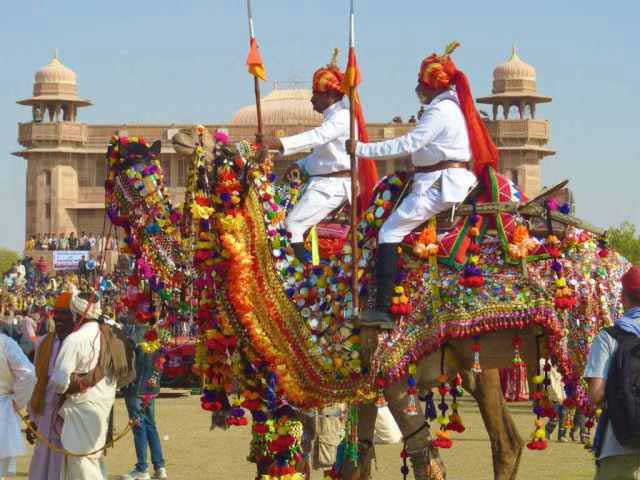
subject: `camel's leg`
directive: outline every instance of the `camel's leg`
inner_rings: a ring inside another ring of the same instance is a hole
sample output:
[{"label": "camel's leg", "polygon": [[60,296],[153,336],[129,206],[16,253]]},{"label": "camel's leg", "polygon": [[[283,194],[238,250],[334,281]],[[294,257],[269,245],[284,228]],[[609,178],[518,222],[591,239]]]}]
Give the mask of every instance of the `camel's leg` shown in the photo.
[{"label": "camel's leg", "polygon": [[494,476],[495,480],[514,480],[516,477],[523,449],[524,443],[508,410],[501,388],[498,369],[489,369],[475,375],[469,371],[462,372],[463,387],[471,393],[477,402],[487,431],[490,439],[493,459]]},{"label": "camel's leg", "polygon": [[385,390],[385,395],[390,410],[402,433],[406,440],[406,449],[413,468],[415,480],[445,479],[444,465],[440,459],[437,449],[431,447],[430,431],[428,427],[422,428],[425,424],[425,419],[421,402],[417,402],[418,415],[408,415],[403,411],[409,405],[409,398],[406,392],[406,382],[399,381]]},{"label": "camel's leg", "polygon": [[343,465],[340,472],[340,478],[344,480],[369,480],[372,478],[371,473],[372,462],[374,457],[374,447],[373,443],[374,439],[375,424],[377,416],[377,407],[374,403],[360,405],[358,409],[358,463],[356,467],[347,459]]}]

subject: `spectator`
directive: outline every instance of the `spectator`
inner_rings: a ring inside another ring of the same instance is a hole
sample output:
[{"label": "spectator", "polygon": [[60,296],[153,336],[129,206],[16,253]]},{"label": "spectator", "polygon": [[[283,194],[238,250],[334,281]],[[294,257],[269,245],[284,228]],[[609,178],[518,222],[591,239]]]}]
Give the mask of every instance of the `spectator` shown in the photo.
[{"label": "spectator", "polygon": [[86,255],[83,255],[78,264],[78,270],[80,277],[85,278],[87,274],[87,266]]},{"label": "spectator", "polygon": [[392,123],[399,124],[403,123],[402,118],[400,116],[396,116],[392,119]]},{"label": "spectator", "polygon": [[35,266],[37,274],[36,282],[40,285],[45,282],[47,273],[48,267],[47,263],[43,256],[40,256]]},{"label": "spectator", "polygon": [[79,241],[79,249],[82,250],[88,250],[87,246],[88,244],[88,237],[84,231],[81,234]]},{"label": "spectator", "polygon": [[72,231],[69,235],[68,240],[69,250],[77,250],[78,248],[78,239],[75,234],[76,233]]},{"label": "spectator", "polygon": [[425,109],[424,105],[422,105],[418,112],[417,117],[418,120],[420,120],[423,115],[425,111]]},{"label": "spectator", "polygon": [[57,241],[54,235],[50,235],[48,241],[49,246],[49,250],[50,250],[54,251],[58,249]]},{"label": "spectator", "polygon": [[408,122],[411,124],[416,124],[417,121],[415,115],[411,115],[411,116]]},{"label": "spectator", "polygon": [[63,233],[59,233],[58,245],[58,249],[61,250],[68,250],[69,248],[67,239]]},{"label": "spectator", "polygon": [[25,251],[30,251],[34,249],[35,247],[35,236],[30,236],[28,240],[25,243]]},{"label": "spectator", "polygon": [[92,233],[89,237],[88,242],[89,246],[88,250],[92,250],[95,248],[96,244],[97,241],[95,236]]},{"label": "spectator", "polygon": [[36,380],[34,368],[14,340],[5,335],[0,333],[0,431],[4,432],[0,440],[0,478],[16,474],[16,457],[26,453],[20,428],[20,420],[16,411],[25,407],[31,396]]},{"label": "spectator", "polygon": [[136,452],[137,462],[134,469],[128,474],[123,476],[123,480],[146,480],[150,478],[148,471],[147,449],[149,449],[155,472],[154,479],[168,479],[160,440],[155,419],[155,399],[159,392],[159,383],[152,380],[155,370],[155,363],[159,361],[161,355],[159,351],[152,353],[145,353],[139,345],[146,340],[144,336],[149,327],[138,325],[133,321],[126,325],[124,330],[130,340],[136,345],[135,354],[136,380],[122,390],[130,420],[138,419],[133,428],[134,444]]},{"label": "spectator", "polygon": [[[615,365],[612,361],[618,349],[619,339],[625,347],[628,341],[634,341],[633,336],[640,337],[640,267],[631,267],[622,278],[622,302],[625,309],[624,315],[616,321],[614,329],[607,329],[596,336],[591,346],[584,375],[589,387],[589,397],[595,405],[604,405],[604,411],[599,421],[594,442],[594,450],[598,465],[595,480],[619,478],[640,478],[640,448],[630,445],[621,445],[614,428],[620,433],[611,420],[612,416],[616,418],[622,412],[611,410],[613,403],[622,411],[617,394],[609,395],[610,389],[606,388],[607,378],[619,379],[619,371],[610,372],[610,366]],[[635,424],[637,419],[624,419],[629,424]],[[627,396],[622,395],[622,401]]]}]

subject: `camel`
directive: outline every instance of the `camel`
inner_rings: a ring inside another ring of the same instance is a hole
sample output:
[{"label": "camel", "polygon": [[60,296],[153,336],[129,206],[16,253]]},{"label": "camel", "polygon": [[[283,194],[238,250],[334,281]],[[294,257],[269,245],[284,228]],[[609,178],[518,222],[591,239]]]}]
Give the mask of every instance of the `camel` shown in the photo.
[{"label": "camel", "polygon": [[[548,239],[541,243],[518,221],[519,216],[540,217],[536,204],[525,209],[503,198],[506,180],[493,172],[486,173],[491,185],[482,196],[458,209],[459,221],[437,240],[435,224],[424,229],[402,255],[405,277],[397,298],[398,327],[389,335],[358,328],[351,317],[351,298],[348,289],[350,251],[336,239],[321,244],[330,259],[317,266],[298,265],[292,259],[282,227],[287,208],[295,202],[296,191],[272,185],[270,159],[246,143],[231,147],[222,134],[213,139],[202,127],[181,130],[173,139],[175,151],[192,158],[185,203],[181,212],[171,205],[164,189],[157,156],[160,146],[136,139],[114,138],[109,150],[108,209],[110,220],[126,229],[128,246],[138,259],[138,269],[161,298],[190,284],[203,336],[198,369],[205,379],[204,409],[237,411],[229,401],[230,383],[241,383],[236,390],[242,392],[235,405],[249,407],[263,432],[279,398],[302,410],[340,401],[360,404],[358,447],[363,458],[368,458],[375,410],[372,400],[381,389],[403,433],[416,479],[437,478],[445,472],[431,449],[423,415],[405,415],[409,376],[420,391],[428,391],[461,370],[467,387],[477,399],[491,439],[496,479],[514,479],[523,446],[505,407],[494,368],[510,366],[514,355],[514,338],[518,337],[519,356],[530,365],[537,365],[541,353],[552,357],[568,383],[576,386],[585,352],[568,348],[575,336],[589,333],[568,331],[568,322],[597,312],[604,323],[618,299],[610,287],[621,273],[619,257],[601,255],[595,235],[572,228],[585,225],[569,215],[546,211]],[[399,175],[383,180],[360,226],[362,300],[365,304],[375,286],[369,283],[377,230],[400,197],[408,179]],[[256,462],[272,476],[289,474],[296,458],[298,427],[283,423],[275,431],[287,444],[271,456],[259,437]],[[568,286],[564,272],[578,275],[577,281],[600,293],[607,302],[594,303],[592,290]],[[365,460],[358,470],[344,473],[344,477],[369,478]],[[478,256],[490,258],[485,274],[479,273]],[[562,222],[563,229],[555,231],[551,221]],[[470,374],[479,369],[477,347],[483,375]],[[594,268],[602,270],[595,279],[590,276]],[[482,232],[496,230],[495,238]]]}]

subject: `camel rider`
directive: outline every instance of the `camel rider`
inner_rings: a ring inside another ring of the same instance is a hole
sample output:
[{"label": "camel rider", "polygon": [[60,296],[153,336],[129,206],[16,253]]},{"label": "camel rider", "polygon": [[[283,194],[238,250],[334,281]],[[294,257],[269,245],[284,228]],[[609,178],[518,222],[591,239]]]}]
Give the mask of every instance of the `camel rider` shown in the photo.
[{"label": "camel rider", "polygon": [[332,62],[314,73],[311,102],[315,111],[324,115],[320,126],[309,131],[283,138],[264,137],[261,142],[271,150],[278,150],[287,156],[313,149],[312,153],[292,165],[285,174],[288,179],[300,174],[300,170],[304,170],[310,179],[304,193],[287,217],[287,226],[295,256],[302,262],[308,255],[304,247],[304,235],[307,230],[321,222],[326,216],[351,198],[350,158],[345,149],[345,142],[349,137],[350,118],[348,105],[343,101],[344,94],[342,83],[344,75],[336,65],[337,51],[335,49]]},{"label": "camel rider", "polygon": [[[346,144],[348,152],[354,150],[356,155],[374,158],[396,158],[410,155],[415,169],[411,190],[379,230],[376,270],[377,290],[375,310],[363,312],[362,325],[393,329],[393,321],[389,312],[397,269],[397,256],[398,246],[405,236],[430,218],[464,200],[476,181],[476,177],[488,163],[495,166],[497,159],[497,152],[475,108],[466,76],[456,68],[449,55],[460,45],[454,42],[448,46],[443,55],[432,54],[423,61],[420,68],[416,93],[421,103],[427,107],[414,129],[403,136],[383,142]],[[473,173],[469,169],[473,157]]]}]

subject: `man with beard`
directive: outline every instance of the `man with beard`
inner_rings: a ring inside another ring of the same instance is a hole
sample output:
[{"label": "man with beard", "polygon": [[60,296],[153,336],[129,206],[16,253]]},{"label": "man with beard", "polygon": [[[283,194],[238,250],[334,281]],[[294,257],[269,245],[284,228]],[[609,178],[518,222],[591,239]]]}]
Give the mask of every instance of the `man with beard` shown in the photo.
[{"label": "man with beard", "polygon": [[[37,383],[30,404],[30,416],[39,433],[45,437],[49,443],[57,447],[62,448],[60,437],[62,426],[62,420],[57,415],[61,397],[56,391],[55,386],[51,380],[61,344],[66,337],[73,331],[74,321],[70,306],[71,293],[65,291],[57,297],[54,306],[54,315],[55,331],[46,335],[36,350],[35,362],[37,378]],[[35,448],[29,471],[29,480],[44,480],[60,478],[64,458],[62,454],[49,449],[45,443],[38,442]]]}]

